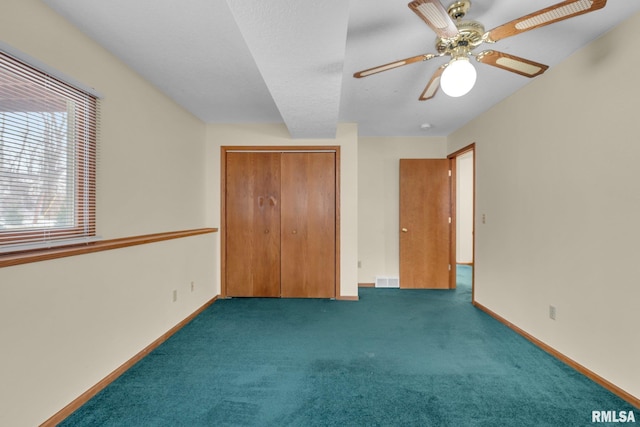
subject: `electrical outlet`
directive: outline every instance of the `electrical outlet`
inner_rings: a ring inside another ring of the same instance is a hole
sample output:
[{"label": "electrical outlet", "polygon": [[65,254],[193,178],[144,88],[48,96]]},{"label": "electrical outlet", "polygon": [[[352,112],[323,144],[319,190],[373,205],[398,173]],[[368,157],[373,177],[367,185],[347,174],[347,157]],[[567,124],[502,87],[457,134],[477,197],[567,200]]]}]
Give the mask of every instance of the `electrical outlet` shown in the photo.
[{"label": "electrical outlet", "polygon": [[173,290],[173,293],[172,298],[173,302],[176,302],[177,300],[177,290]]},{"label": "electrical outlet", "polygon": [[486,224],[486,214],[483,213],[482,216],[482,224]]},{"label": "electrical outlet", "polygon": [[549,318],[553,320],[557,319],[556,318],[556,307],[552,305],[550,305],[549,308]]},{"label": "electrical outlet", "polygon": [[194,292],[195,288],[195,282],[193,281],[192,280],[190,286],[191,292]]}]

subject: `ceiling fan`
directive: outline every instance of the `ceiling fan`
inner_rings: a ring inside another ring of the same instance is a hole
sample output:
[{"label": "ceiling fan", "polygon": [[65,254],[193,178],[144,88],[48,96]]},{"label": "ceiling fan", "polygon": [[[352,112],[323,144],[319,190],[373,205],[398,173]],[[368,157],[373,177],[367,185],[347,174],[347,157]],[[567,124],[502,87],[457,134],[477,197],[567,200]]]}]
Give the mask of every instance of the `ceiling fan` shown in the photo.
[{"label": "ceiling fan", "polygon": [[439,0],[414,0],[407,5],[437,34],[435,45],[437,53],[428,53],[396,61],[354,73],[354,77],[360,78],[406,65],[448,55],[452,59],[437,69],[418,99],[424,101],[434,97],[439,87],[449,96],[461,96],[469,92],[475,83],[476,72],[469,59],[472,55],[479,62],[513,72],[529,78],[535,77],[545,72],[549,66],[526,59],[490,49],[476,53],[472,51],[485,42],[491,44],[508,37],[603,8],[608,0],[566,0],[511,21],[486,32],[483,25],[476,21],[462,20],[471,6],[471,0],[454,1],[446,10]]}]

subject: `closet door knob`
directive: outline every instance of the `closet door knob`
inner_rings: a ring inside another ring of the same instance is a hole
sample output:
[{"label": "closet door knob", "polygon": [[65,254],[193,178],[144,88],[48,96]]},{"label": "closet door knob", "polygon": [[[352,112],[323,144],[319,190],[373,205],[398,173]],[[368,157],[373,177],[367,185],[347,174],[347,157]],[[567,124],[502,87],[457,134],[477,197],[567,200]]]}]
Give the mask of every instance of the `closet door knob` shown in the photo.
[{"label": "closet door knob", "polygon": [[297,234],[297,230],[293,230],[292,233],[293,234]]},{"label": "closet door knob", "polygon": [[404,233],[407,233],[408,232],[407,228],[403,228],[400,230]]}]

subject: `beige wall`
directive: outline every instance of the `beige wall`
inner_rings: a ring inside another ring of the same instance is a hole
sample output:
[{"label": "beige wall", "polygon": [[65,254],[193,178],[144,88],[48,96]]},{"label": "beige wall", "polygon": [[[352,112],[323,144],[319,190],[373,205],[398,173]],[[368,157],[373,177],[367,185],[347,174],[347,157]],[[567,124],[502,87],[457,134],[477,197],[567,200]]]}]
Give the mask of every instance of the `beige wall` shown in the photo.
[{"label": "beige wall", "polygon": [[[215,235],[210,234],[182,239],[0,269],[0,403],[0,426],[32,426],[41,423],[216,295],[215,262],[216,256]],[[104,239],[218,225],[206,219],[204,154],[206,126],[172,102],[37,0],[3,0],[0,14],[0,40],[103,94],[101,125],[102,133],[98,170],[97,231]],[[172,290],[178,290],[178,301],[172,302]],[[189,289],[194,280],[195,292]]]},{"label": "beige wall", "polygon": [[341,159],[340,172],[340,275],[341,288],[340,296],[357,296],[358,208],[358,150],[357,127],[353,124],[339,124],[336,139],[291,139],[286,127],[282,124],[235,125],[220,124],[209,124],[207,130],[207,151],[206,158],[208,162],[207,192],[208,197],[208,218],[212,218],[214,223],[220,224],[220,146],[340,146],[340,155]]},{"label": "beige wall", "polygon": [[[638,166],[640,147],[637,136],[639,87],[637,81],[640,57],[629,53],[628,42],[637,36],[640,15],[635,15],[625,23],[581,50],[449,137],[449,152],[473,142],[477,143],[476,285],[475,294],[477,301],[559,351],[640,399],[640,342],[638,338],[640,287],[635,267],[639,259],[640,173]],[[557,307],[557,321],[549,320],[549,304]],[[486,213],[486,225],[477,220]]]},{"label": "beige wall", "polygon": [[446,158],[446,138],[440,137],[403,138],[395,137],[361,137],[359,141],[358,159],[359,165],[358,178],[359,182],[358,193],[359,212],[358,217],[358,258],[361,266],[358,271],[358,283],[373,283],[376,276],[399,277],[399,158]]}]

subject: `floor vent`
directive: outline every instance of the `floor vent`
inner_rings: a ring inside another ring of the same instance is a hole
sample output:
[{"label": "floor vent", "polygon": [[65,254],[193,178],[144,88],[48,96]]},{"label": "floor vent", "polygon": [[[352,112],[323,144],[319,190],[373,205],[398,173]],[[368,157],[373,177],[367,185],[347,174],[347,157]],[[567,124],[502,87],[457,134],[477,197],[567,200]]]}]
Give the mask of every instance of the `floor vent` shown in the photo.
[{"label": "floor vent", "polygon": [[392,277],[376,276],[375,281],[375,287],[378,288],[399,288],[399,278],[397,277]]}]

